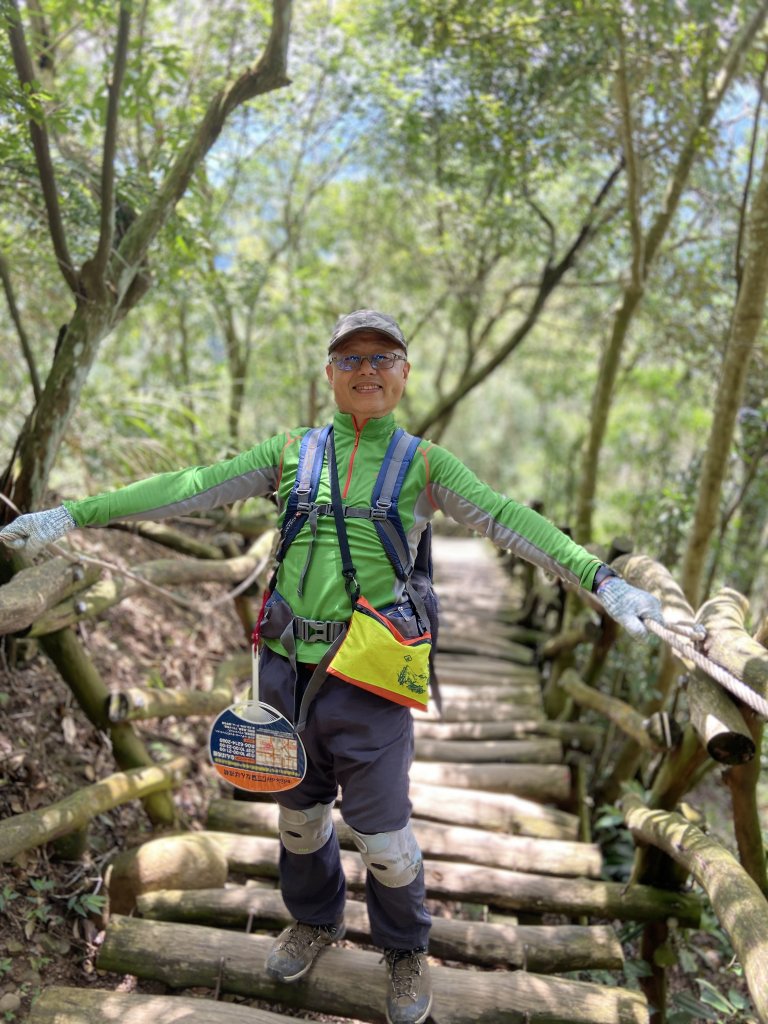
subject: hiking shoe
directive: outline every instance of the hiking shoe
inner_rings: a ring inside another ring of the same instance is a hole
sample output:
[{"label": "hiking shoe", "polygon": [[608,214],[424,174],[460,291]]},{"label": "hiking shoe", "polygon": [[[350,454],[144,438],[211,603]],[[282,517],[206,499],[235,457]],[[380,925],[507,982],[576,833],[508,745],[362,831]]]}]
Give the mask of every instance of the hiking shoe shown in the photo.
[{"label": "hiking shoe", "polygon": [[429,967],[425,948],[417,948],[410,950],[388,949],[384,951],[389,977],[389,984],[386,1007],[386,1017],[389,1024],[422,1024],[428,1016],[432,1005],[432,993]]},{"label": "hiking shoe", "polygon": [[277,938],[266,960],[265,966],[268,974],[279,981],[290,982],[297,980],[308,971],[320,950],[334,941],[343,938],[346,931],[345,924],[315,926],[298,922],[284,930]]}]

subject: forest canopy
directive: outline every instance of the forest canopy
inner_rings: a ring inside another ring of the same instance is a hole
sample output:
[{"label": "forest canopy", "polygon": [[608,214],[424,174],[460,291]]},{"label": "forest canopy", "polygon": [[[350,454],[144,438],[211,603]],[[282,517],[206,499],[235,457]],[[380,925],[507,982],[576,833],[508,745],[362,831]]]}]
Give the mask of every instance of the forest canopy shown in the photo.
[{"label": "forest canopy", "polygon": [[768,516],[768,411],[764,306],[768,220],[765,112],[767,2],[504,2],[497,0],[222,1],[216,5],[142,0],[4,0],[0,102],[0,270],[8,315],[0,321],[4,514],[112,487],[156,471],[215,460],[289,426],[322,421],[332,410],[322,373],[328,336],[338,314],[363,306],[395,314],[409,339],[413,369],[402,411],[403,425],[449,446],[489,482],[522,502],[541,500],[550,518],[603,545],[620,533],[682,576],[693,605],[715,583],[727,582],[749,595],[765,583]]}]

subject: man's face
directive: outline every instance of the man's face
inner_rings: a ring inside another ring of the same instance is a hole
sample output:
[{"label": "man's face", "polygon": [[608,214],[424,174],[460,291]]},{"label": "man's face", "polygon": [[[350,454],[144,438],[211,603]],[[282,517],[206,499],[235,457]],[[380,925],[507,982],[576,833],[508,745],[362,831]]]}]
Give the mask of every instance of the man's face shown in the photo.
[{"label": "man's face", "polygon": [[[390,369],[374,369],[366,359],[356,370],[342,371],[332,364],[326,365],[326,372],[332,387],[336,404],[341,412],[351,414],[359,425],[371,418],[381,418],[394,410],[401,399],[411,364],[399,358]],[[402,348],[385,336],[374,331],[363,330],[345,339],[333,352],[334,357],[355,354],[363,356],[372,356],[378,353],[404,354]]]}]

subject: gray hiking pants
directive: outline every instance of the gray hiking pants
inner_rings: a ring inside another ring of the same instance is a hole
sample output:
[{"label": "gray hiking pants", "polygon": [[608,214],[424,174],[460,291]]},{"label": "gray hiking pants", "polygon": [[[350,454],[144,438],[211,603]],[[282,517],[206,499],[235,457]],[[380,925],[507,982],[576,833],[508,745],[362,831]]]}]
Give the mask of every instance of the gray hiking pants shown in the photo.
[{"label": "gray hiking pants", "polygon": [[[328,804],[335,800],[340,786],[342,795],[341,812],[346,824],[365,835],[402,830],[410,820],[411,804],[408,795],[408,774],[413,757],[413,722],[409,709],[332,676],[327,676],[309,709],[306,726],[300,735],[307,754],[306,778],[295,788],[276,794],[277,803],[292,810],[306,810],[318,803]],[[281,892],[288,911],[298,920],[310,924],[336,924],[343,916],[346,890],[335,829],[323,847],[311,855],[291,853],[281,843],[280,860]],[[411,883],[398,887],[385,886],[367,871],[366,898],[373,944],[383,948],[409,949],[427,946],[431,918],[425,907],[424,865]],[[260,662],[260,699],[271,705],[293,722],[300,697],[314,667],[300,664],[297,683],[289,661],[264,647]]]}]

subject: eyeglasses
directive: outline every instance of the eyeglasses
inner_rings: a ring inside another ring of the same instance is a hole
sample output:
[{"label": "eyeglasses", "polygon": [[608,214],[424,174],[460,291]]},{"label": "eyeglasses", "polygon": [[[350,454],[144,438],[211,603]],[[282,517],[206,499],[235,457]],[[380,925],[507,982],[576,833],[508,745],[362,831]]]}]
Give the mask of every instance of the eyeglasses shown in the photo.
[{"label": "eyeglasses", "polygon": [[407,361],[404,355],[393,353],[378,353],[370,356],[354,354],[343,355],[338,357],[330,356],[328,362],[344,373],[359,369],[366,359],[373,370],[384,370],[391,369],[397,360]]}]

